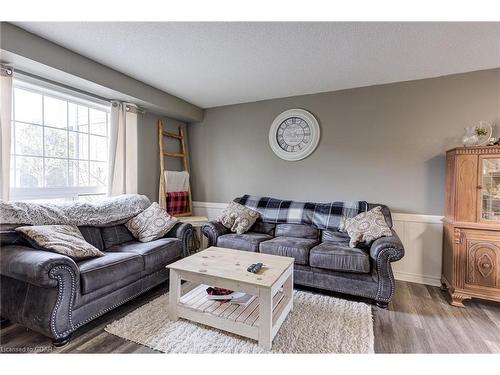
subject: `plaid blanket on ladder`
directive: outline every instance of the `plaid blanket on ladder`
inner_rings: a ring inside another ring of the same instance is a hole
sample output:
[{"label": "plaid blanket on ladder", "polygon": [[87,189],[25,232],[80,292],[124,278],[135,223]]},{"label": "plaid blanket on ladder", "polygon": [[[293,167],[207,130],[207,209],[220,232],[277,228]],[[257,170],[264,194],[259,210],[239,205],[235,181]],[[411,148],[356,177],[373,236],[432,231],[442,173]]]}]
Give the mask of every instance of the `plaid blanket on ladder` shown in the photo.
[{"label": "plaid blanket on ladder", "polygon": [[189,200],[188,191],[182,192],[166,192],[166,209],[168,214],[174,216],[180,214],[186,213],[189,209]]},{"label": "plaid blanket on ladder", "polygon": [[288,200],[279,200],[274,198],[245,195],[243,197],[237,198],[234,201],[247,207],[257,211],[261,214],[261,218],[263,222],[272,223],[282,223],[305,224],[311,225],[318,229],[325,230],[331,230],[338,229],[342,217],[353,217],[362,212],[367,211],[368,205],[366,201],[354,201],[323,203],[299,202]]}]

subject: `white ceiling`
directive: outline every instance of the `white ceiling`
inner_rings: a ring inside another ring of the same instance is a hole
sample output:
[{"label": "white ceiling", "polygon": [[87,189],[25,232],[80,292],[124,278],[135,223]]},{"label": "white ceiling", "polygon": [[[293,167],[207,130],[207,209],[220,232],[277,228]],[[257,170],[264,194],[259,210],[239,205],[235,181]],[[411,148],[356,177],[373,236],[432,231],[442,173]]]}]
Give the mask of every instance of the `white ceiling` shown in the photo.
[{"label": "white ceiling", "polygon": [[211,23],[205,22],[183,23],[109,22],[99,23],[77,22],[18,22],[18,26],[157,88],[204,108],[223,105],[387,83],[500,67],[500,23],[251,23]]}]

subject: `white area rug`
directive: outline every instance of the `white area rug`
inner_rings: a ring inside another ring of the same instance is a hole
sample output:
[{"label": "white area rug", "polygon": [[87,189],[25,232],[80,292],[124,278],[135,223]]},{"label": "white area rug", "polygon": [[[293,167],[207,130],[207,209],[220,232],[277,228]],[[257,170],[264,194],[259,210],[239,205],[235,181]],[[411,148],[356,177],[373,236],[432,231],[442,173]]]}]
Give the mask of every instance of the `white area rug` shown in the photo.
[{"label": "white area rug", "polygon": [[[302,291],[294,291],[294,308],[281,327],[273,342],[271,353],[374,353],[374,339],[371,309],[369,305]],[[165,353],[266,353],[255,341],[181,319],[176,322],[169,320],[167,312],[168,293],[137,309],[123,318],[112,323],[105,328],[107,332]]]}]

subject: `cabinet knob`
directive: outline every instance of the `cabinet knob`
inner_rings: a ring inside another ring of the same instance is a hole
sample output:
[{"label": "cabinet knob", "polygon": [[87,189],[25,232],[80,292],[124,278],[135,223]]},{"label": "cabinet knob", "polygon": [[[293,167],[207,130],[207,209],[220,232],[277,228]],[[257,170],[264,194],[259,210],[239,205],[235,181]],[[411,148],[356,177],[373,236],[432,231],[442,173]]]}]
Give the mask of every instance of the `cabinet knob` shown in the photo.
[{"label": "cabinet knob", "polygon": [[481,190],[483,188],[481,187],[483,186],[479,185],[478,184],[477,189]]}]

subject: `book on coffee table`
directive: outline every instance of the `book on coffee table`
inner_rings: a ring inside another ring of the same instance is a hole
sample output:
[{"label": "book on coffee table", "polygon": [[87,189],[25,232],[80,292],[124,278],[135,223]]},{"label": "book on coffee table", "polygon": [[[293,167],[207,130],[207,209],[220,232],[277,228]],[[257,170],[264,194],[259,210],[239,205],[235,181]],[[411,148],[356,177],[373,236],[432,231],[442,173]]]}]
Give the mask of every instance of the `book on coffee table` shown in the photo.
[{"label": "book on coffee table", "polygon": [[233,293],[217,295],[218,294],[208,294],[206,298],[209,300],[223,301],[227,301],[233,304],[246,305],[252,301],[256,297],[252,295],[242,292],[231,292]]},{"label": "book on coffee table", "polygon": [[222,295],[207,295],[207,299],[210,300],[232,300],[236,298],[239,298],[245,295],[245,293],[237,292],[233,292],[233,293]]},{"label": "book on coffee table", "polygon": [[244,295],[238,298],[233,298],[231,301],[230,299],[230,303],[235,304],[246,306],[252,302],[252,301],[257,297],[252,295],[244,293]]}]

